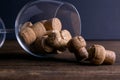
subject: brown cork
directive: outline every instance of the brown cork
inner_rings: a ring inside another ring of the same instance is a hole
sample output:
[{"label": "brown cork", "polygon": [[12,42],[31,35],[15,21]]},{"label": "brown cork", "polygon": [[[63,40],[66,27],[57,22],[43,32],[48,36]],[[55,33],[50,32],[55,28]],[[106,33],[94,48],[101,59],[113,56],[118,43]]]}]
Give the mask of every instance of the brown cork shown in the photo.
[{"label": "brown cork", "polygon": [[46,30],[44,26],[41,22],[36,22],[33,26],[32,28],[37,37],[39,37],[43,36],[46,32]]},{"label": "brown cork", "polygon": [[69,41],[67,45],[70,52],[73,52],[75,55],[77,60],[79,61],[83,61],[88,58],[88,53],[85,47],[86,47],[86,42],[82,36],[77,36],[75,37],[74,37],[70,40]]},{"label": "brown cork", "polygon": [[55,30],[52,31],[48,33],[47,43],[51,46],[55,48],[56,48],[60,47],[61,35],[59,31]]},{"label": "brown cork", "polygon": [[57,18],[53,18],[48,20],[44,23],[44,25],[47,31],[50,30],[56,30],[61,31],[62,27],[61,21]]},{"label": "brown cork", "polygon": [[86,47],[86,43],[85,39],[81,36],[76,36],[74,37],[69,41],[67,45],[68,45],[68,49],[72,52],[76,52],[74,51],[79,50],[79,48]]},{"label": "brown cork", "polygon": [[48,36],[47,41],[49,45],[62,52],[66,50],[68,41],[72,38],[72,37],[69,31],[67,30],[58,31],[56,30],[52,30],[54,31],[49,31],[47,32]]},{"label": "brown cork", "polygon": [[[93,64],[98,65],[102,64],[105,59],[106,50],[105,49],[102,45],[94,44],[89,50],[89,55],[91,58],[90,62]],[[90,54],[90,52],[91,52],[91,53]]]},{"label": "brown cork", "polygon": [[43,36],[45,37],[41,37],[43,38],[42,41],[42,46],[45,52],[46,52],[50,53],[54,51],[54,50],[51,46],[47,45],[46,40],[47,36]]},{"label": "brown cork", "polygon": [[63,45],[67,46],[67,42],[68,43],[71,38],[72,40],[72,37],[69,31],[67,30],[63,30],[59,33],[61,33],[62,40],[64,41]]},{"label": "brown cork", "polygon": [[33,43],[36,39],[36,36],[34,32],[30,27],[27,27],[25,28],[20,31],[20,35],[26,44],[29,45]]},{"label": "brown cork", "polygon": [[81,47],[83,48],[78,48],[80,49],[74,52],[74,53],[77,60],[78,61],[83,61],[87,59],[88,57],[88,53],[85,47]]},{"label": "brown cork", "polygon": [[22,30],[26,28],[27,27],[32,27],[34,25],[30,22],[26,22],[21,26],[20,30]]},{"label": "brown cork", "polygon": [[34,44],[34,47],[36,51],[41,53],[41,54],[45,53],[44,54],[53,52],[54,49],[51,47],[47,45],[45,41],[47,36],[45,36],[37,38]]},{"label": "brown cork", "polygon": [[116,57],[116,55],[114,51],[106,50],[105,59],[103,63],[103,64],[107,64],[111,65],[115,63]]}]

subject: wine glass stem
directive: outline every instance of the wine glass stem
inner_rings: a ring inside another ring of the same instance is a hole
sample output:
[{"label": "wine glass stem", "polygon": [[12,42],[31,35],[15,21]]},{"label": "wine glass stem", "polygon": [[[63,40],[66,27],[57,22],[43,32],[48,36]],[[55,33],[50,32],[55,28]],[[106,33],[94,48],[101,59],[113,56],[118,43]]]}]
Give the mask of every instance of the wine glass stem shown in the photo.
[{"label": "wine glass stem", "polygon": [[13,33],[14,31],[14,29],[0,29],[0,33]]}]

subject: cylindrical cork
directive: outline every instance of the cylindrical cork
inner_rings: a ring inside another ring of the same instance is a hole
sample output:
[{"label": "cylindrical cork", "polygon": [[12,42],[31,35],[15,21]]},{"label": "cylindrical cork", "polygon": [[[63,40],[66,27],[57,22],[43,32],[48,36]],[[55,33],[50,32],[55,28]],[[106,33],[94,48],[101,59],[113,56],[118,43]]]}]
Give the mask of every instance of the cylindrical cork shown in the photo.
[{"label": "cylindrical cork", "polygon": [[67,30],[63,30],[59,32],[60,34],[59,47],[58,45],[57,49],[62,52],[66,50],[68,41],[72,38],[72,37],[69,31]]},{"label": "cylindrical cork", "polygon": [[106,50],[105,49],[102,45],[95,44],[89,49],[88,53],[89,52],[90,61],[92,64],[99,65],[103,63],[105,59]]},{"label": "cylindrical cork", "polygon": [[45,33],[46,35],[46,30],[43,24],[39,22],[38,22],[34,24],[32,28],[34,32],[36,35],[36,37],[40,37],[44,35]]},{"label": "cylindrical cork", "polygon": [[83,48],[79,48],[79,50],[74,52],[75,56],[78,61],[83,61],[87,59],[88,57],[88,53],[85,47],[81,47]]},{"label": "cylindrical cork", "polygon": [[78,48],[86,47],[86,42],[82,36],[78,36],[74,37],[70,40],[69,41],[67,45],[68,45],[68,50],[69,48],[70,52],[75,52],[75,51],[80,49]]},{"label": "cylindrical cork", "polygon": [[31,28],[27,27],[25,28],[20,31],[20,35],[26,44],[29,45],[33,43],[36,39],[36,36],[34,32]]},{"label": "cylindrical cork", "polygon": [[46,44],[45,40],[46,38],[46,36],[41,37],[37,38],[34,44],[34,47],[36,51],[42,54],[44,53],[44,54],[53,52],[54,49]]},{"label": "cylindrical cork", "polygon": [[47,34],[48,34],[47,43],[51,46],[58,50],[63,52],[64,51],[66,50],[68,41],[72,38],[70,32],[66,30],[59,31],[55,30],[51,31],[48,31]]},{"label": "cylindrical cork", "polygon": [[34,25],[30,22],[26,22],[21,26],[20,30],[22,30],[26,28],[27,27],[32,27]]},{"label": "cylindrical cork", "polygon": [[45,52],[46,52],[50,53],[54,51],[53,47],[52,47],[48,45],[47,44],[46,42],[47,36],[43,36],[42,39],[42,46]]},{"label": "cylindrical cork", "polygon": [[64,30],[60,31],[62,39],[64,42],[65,43],[63,45],[67,46],[67,42],[68,43],[71,38],[72,40],[72,37],[69,31],[67,30]]},{"label": "cylindrical cork", "polygon": [[116,55],[114,51],[106,50],[105,59],[103,63],[104,64],[110,64],[108,65],[114,64],[116,59]]},{"label": "cylindrical cork", "polygon": [[67,45],[70,52],[73,52],[75,54],[76,58],[78,61],[82,61],[88,58],[88,53],[85,47],[86,47],[86,42],[82,36],[78,36],[74,37],[69,41]]},{"label": "cylindrical cork", "polygon": [[41,54],[45,53],[44,49],[43,49],[41,41],[42,41],[42,38],[40,37],[38,38],[37,38],[33,44],[30,46],[32,46],[32,50],[34,50],[34,52],[41,53]]},{"label": "cylindrical cork", "polygon": [[61,39],[61,35],[59,31],[55,30],[51,31],[49,31],[47,39],[46,38],[47,44],[48,44],[53,47],[56,48],[60,47],[61,46],[60,43]]},{"label": "cylindrical cork", "polygon": [[61,21],[57,18],[53,18],[48,20],[44,23],[44,25],[47,31],[48,30],[56,30],[61,31],[62,27]]}]

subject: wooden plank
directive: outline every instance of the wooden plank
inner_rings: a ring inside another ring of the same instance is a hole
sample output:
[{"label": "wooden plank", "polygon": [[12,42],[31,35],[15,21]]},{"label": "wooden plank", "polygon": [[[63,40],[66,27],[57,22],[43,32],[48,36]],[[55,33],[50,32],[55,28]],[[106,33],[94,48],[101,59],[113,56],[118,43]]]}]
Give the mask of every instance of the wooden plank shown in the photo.
[{"label": "wooden plank", "polygon": [[80,63],[76,62],[76,59],[75,59],[73,54],[67,53],[62,54],[54,56],[54,57],[39,58],[33,57],[27,54],[26,53],[19,45],[17,42],[13,41],[6,41],[5,45],[0,49],[0,80],[40,80],[38,79],[43,80],[79,80],[111,80],[115,79],[116,80],[120,78],[120,59],[119,61],[120,54],[119,56],[120,50],[119,52],[120,45],[120,41],[87,41],[88,47],[94,43],[104,45],[106,49],[110,49],[115,51],[117,55],[117,60],[115,64],[111,65],[105,65],[95,66],[85,63]]}]

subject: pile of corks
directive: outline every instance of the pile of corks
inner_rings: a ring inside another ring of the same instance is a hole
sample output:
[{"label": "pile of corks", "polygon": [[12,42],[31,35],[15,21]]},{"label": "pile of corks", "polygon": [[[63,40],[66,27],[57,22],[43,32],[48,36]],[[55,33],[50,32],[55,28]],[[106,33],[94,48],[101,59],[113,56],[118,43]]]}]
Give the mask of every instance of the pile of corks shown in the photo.
[{"label": "pile of corks", "polygon": [[116,55],[114,51],[106,50],[103,46],[98,44],[94,44],[86,50],[86,43],[85,39],[81,36],[80,35],[73,37],[72,37],[70,32],[67,30],[66,29],[62,30],[62,24],[59,18],[53,18],[51,19],[39,21],[33,24],[30,22],[26,22],[21,26],[20,33],[21,38],[25,43],[26,45],[36,52],[38,52],[40,54],[53,54],[65,52],[67,48],[72,54],[73,52],[75,56],[77,61],[83,61],[83,62],[87,60],[88,61],[92,64],[98,65],[103,64],[111,64],[115,63],[116,57]]}]

